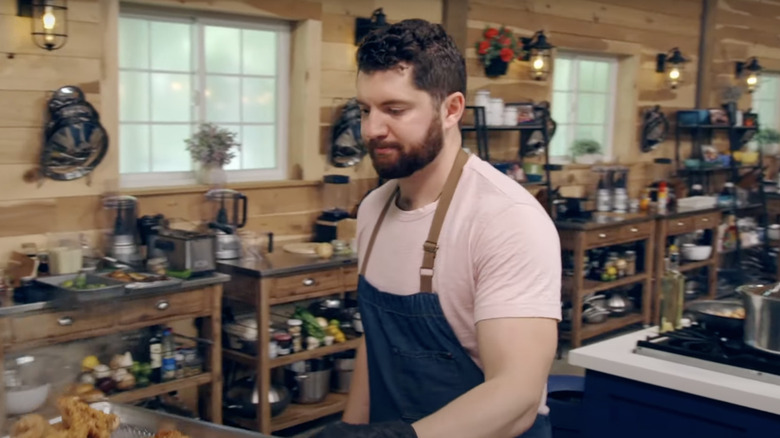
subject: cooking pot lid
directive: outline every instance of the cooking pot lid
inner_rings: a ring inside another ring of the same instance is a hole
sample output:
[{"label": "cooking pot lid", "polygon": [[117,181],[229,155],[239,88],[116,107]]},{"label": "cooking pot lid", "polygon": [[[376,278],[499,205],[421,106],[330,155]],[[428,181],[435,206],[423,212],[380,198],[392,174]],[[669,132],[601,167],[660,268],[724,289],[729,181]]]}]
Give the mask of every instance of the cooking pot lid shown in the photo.
[{"label": "cooking pot lid", "polygon": [[780,301],[780,283],[775,283],[773,284],[749,284],[738,287],[737,292],[749,295],[757,295],[766,298]]}]

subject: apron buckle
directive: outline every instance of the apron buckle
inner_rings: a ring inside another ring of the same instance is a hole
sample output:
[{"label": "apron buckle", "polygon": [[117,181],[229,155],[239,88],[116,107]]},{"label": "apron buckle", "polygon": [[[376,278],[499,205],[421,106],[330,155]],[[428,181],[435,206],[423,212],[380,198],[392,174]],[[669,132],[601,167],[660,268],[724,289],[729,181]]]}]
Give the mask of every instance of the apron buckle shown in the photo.
[{"label": "apron buckle", "polygon": [[432,277],[434,272],[434,270],[433,268],[429,268],[421,267],[420,270],[420,274],[421,276]]},{"label": "apron buckle", "polygon": [[423,244],[423,248],[426,252],[434,254],[438,251],[438,246],[436,242],[427,241]]}]

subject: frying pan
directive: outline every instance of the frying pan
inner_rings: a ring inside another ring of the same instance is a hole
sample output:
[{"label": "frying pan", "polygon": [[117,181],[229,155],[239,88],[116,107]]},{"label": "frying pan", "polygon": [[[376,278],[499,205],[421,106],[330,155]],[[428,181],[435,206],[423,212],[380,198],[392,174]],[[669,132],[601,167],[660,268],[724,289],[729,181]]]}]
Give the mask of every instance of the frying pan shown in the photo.
[{"label": "frying pan", "polygon": [[744,331],[744,319],[720,316],[716,313],[725,312],[732,312],[744,308],[743,303],[738,301],[726,301],[706,300],[691,303],[687,305],[685,311],[691,314],[695,320],[700,325],[707,330],[732,337],[742,338]]}]

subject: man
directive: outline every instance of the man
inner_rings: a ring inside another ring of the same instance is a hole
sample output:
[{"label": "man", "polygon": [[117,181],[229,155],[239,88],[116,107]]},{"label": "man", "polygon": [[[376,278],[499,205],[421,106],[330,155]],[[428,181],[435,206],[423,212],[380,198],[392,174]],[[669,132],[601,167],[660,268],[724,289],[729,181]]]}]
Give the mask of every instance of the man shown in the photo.
[{"label": "man", "polygon": [[358,352],[350,395],[342,421],[320,432],[320,437],[408,437],[431,438],[474,437],[549,437],[551,433],[545,403],[545,384],[557,344],[557,322],[560,318],[560,240],[549,216],[529,192],[485,162],[462,151],[459,124],[465,107],[466,63],[442,27],[419,20],[405,20],[369,35],[358,49],[357,95],[362,111],[361,129],[378,175],[390,181],[366,196],[358,212],[358,239],[360,276],[358,294],[365,335]]}]

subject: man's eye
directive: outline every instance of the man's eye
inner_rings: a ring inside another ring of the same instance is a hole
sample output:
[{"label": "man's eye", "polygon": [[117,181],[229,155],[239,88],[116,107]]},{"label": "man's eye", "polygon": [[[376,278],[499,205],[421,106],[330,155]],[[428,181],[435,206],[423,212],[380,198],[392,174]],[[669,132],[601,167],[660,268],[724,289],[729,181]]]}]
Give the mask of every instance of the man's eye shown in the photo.
[{"label": "man's eye", "polygon": [[404,111],[404,109],[398,108],[389,108],[388,111],[390,114],[395,115],[401,115]]},{"label": "man's eye", "polygon": [[362,108],[361,111],[361,115],[365,115],[364,116],[369,114],[369,109],[367,108]]}]

